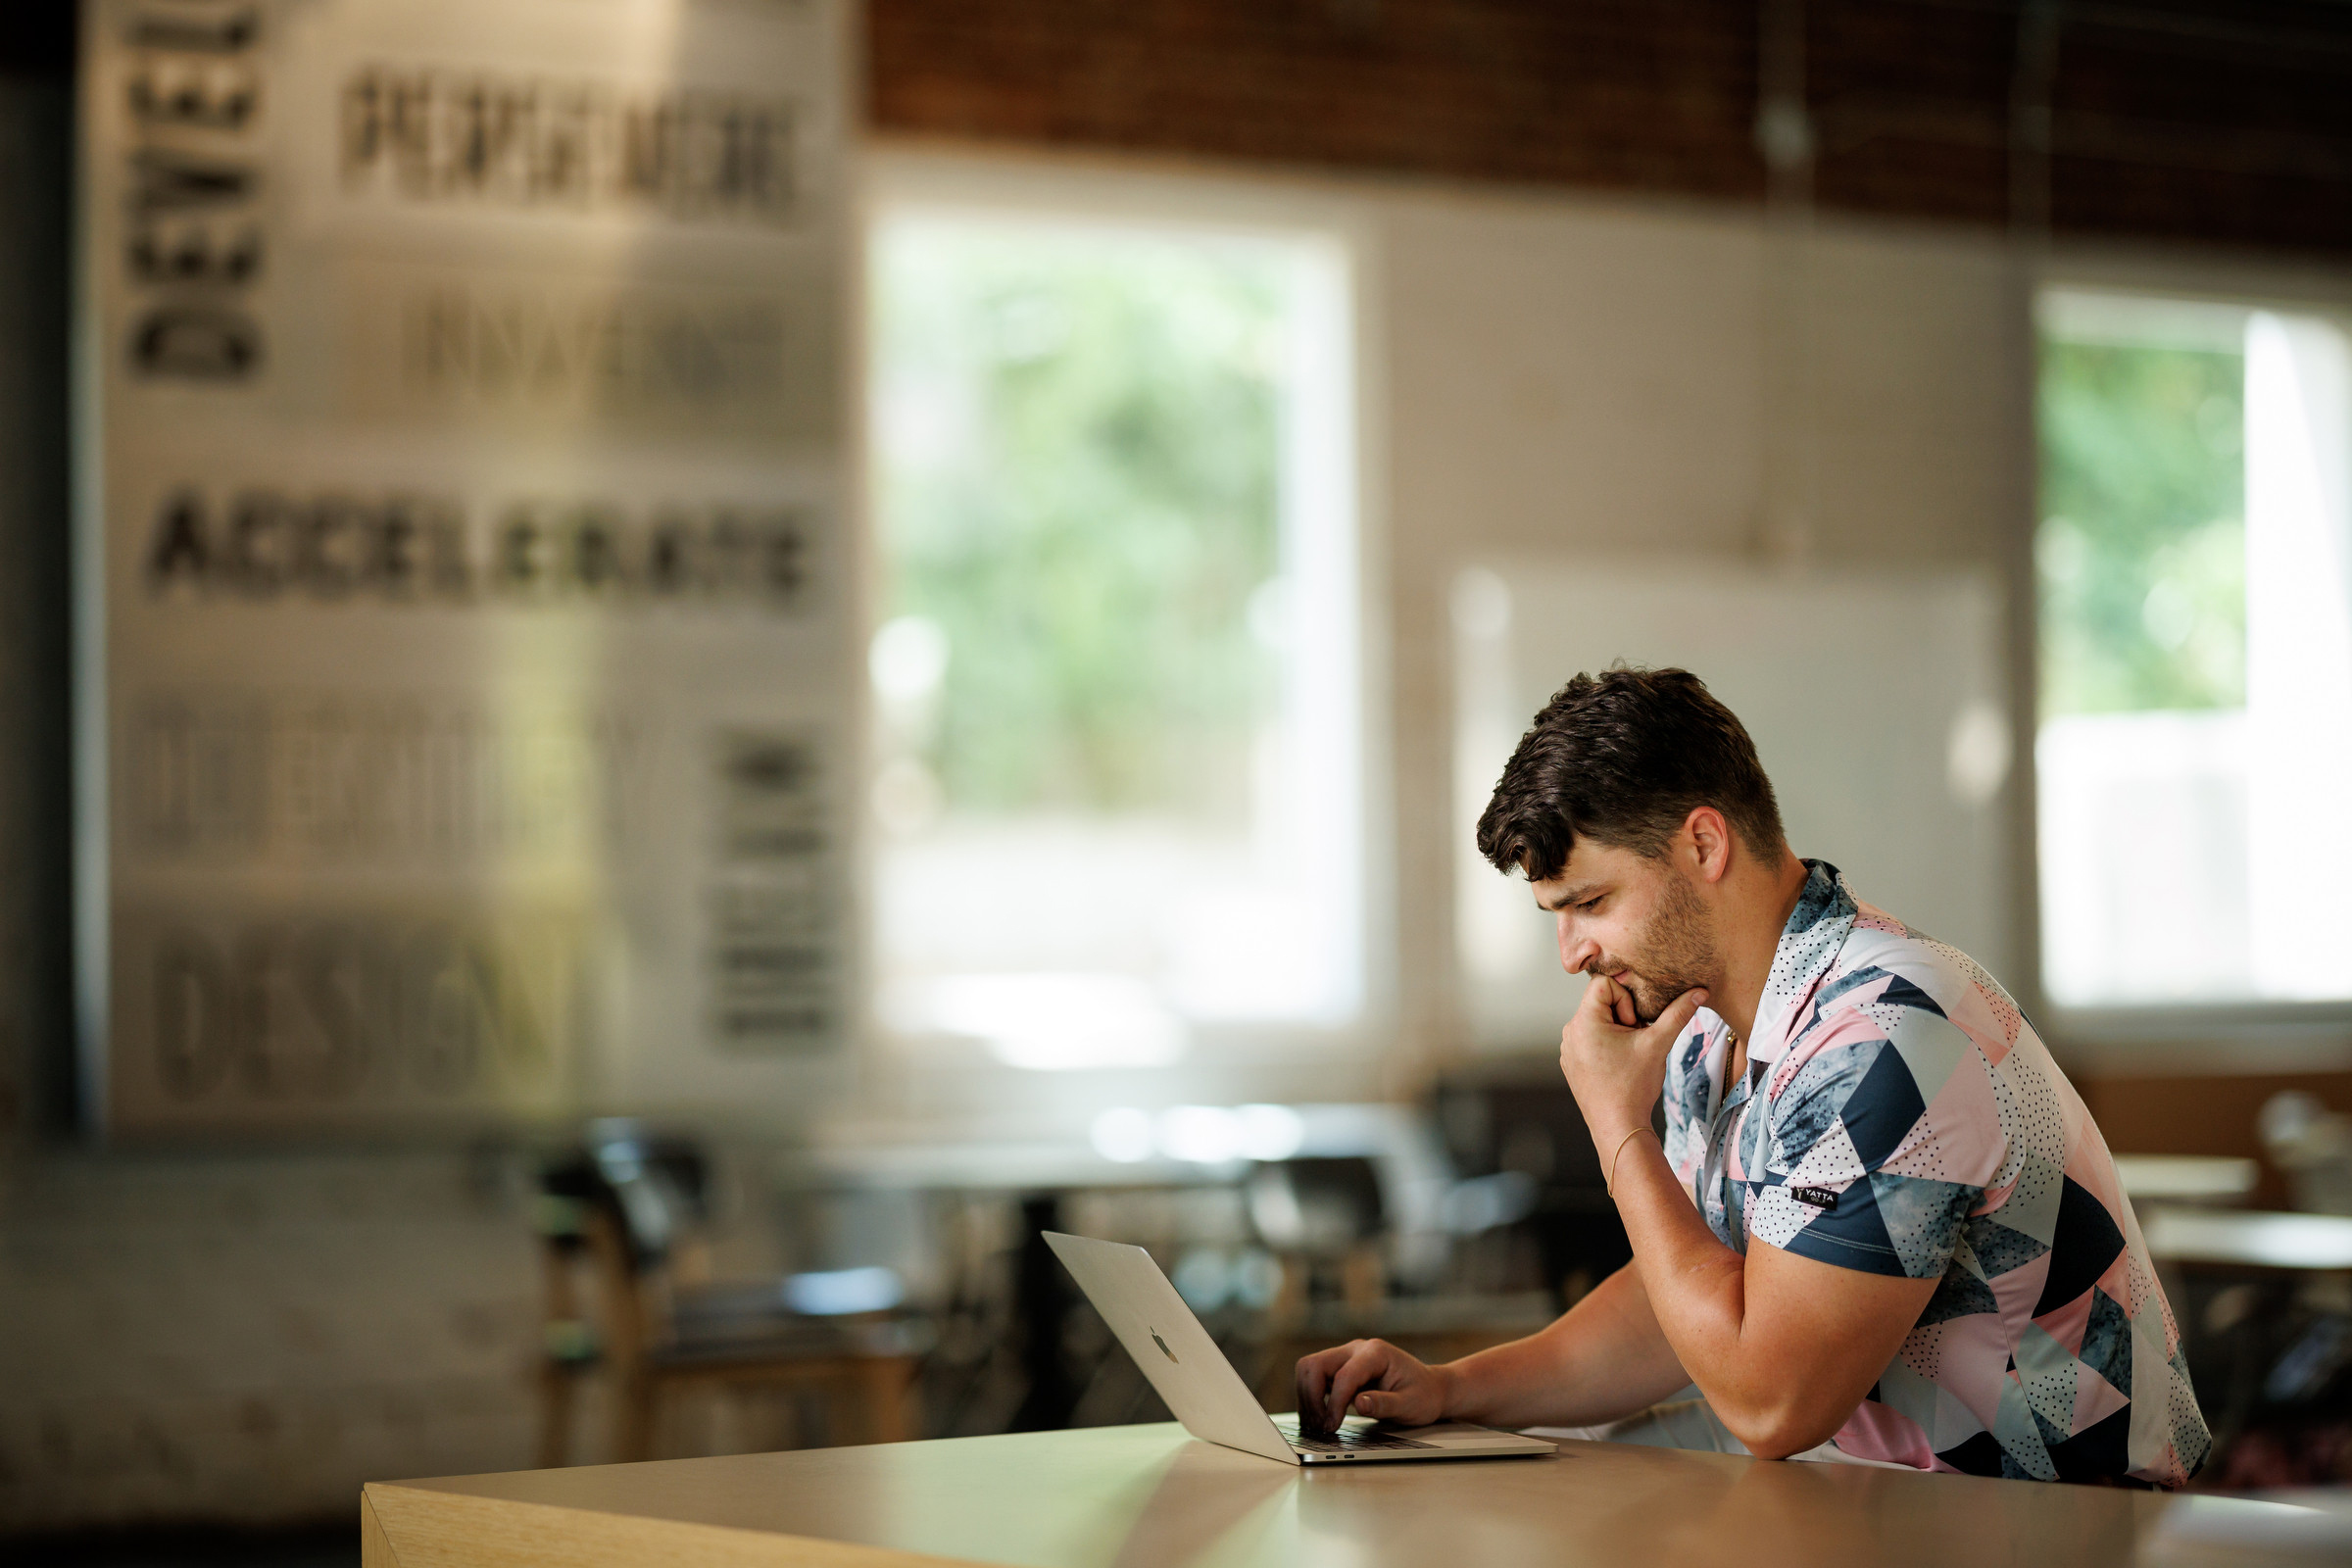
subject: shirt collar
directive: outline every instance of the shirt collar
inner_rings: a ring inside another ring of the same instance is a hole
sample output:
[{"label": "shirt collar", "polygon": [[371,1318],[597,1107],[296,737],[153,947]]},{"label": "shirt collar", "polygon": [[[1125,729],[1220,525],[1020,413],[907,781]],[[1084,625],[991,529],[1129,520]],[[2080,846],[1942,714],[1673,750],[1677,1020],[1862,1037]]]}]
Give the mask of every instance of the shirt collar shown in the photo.
[{"label": "shirt collar", "polygon": [[1854,924],[1858,906],[1839,870],[1826,861],[1806,859],[1807,880],[1783,931],[1758,1008],[1748,1052],[1750,1061],[1770,1062],[1782,1054],[1810,996],[1831,968]]}]

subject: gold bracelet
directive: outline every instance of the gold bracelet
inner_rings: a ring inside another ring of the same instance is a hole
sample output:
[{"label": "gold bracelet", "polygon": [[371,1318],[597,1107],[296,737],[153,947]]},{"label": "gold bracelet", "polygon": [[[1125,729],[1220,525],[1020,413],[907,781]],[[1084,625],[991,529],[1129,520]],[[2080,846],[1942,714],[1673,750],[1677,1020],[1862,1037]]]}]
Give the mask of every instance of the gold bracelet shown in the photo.
[{"label": "gold bracelet", "polygon": [[1640,1126],[1630,1130],[1615,1148],[1609,1165],[1608,1173],[1604,1181],[1604,1192],[1613,1199],[1614,1170],[1622,1155],[1623,1149],[1637,1136],[1643,1133],[1653,1133],[1653,1129],[1647,1126]]}]

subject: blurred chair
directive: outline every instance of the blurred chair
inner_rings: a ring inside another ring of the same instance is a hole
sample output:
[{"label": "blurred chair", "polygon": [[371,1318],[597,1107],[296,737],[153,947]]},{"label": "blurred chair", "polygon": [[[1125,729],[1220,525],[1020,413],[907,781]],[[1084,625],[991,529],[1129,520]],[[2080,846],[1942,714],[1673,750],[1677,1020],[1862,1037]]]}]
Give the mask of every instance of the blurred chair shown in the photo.
[{"label": "blurred chair", "polygon": [[1293,1282],[1293,1295],[1308,1300],[1336,1293],[1352,1316],[1368,1317],[1377,1311],[1386,1294],[1386,1268],[1381,1247],[1387,1212],[1374,1160],[1361,1156],[1296,1157],[1260,1163],[1252,1169],[1246,1188],[1250,1217],[1260,1238],[1285,1263],[1285,1280]]},{"label": "blurred chair", "polygon": [[[1379,1336],[1430,1361],[1449,1360],[1536,1331],[1553,1317],[1547,1296],[1453,1290],[1394,1293],[1391,1251],[1401,1218],[1380,1162],[1371,1156],[1324,1155],[1266,1161],[1253,1167],[1245,1190],[1252,1227],[1280,1261],[1283,1286],[1267,1315],[1256,1390],[1270,1409],[1288,1409],[1292,1402],[1294,1362],[1298,1356],[1348,1339]],[[1432,1214],[1423,1216],[1459,1240],[1525,1220],[1534,1204],[1535,1183],[1507,1170],[1462,1181],[1444,1181]]]},{"label": "blurred chair", "polygon": [[550,1469],[566,1463],[576,1392],[583,1375],[602,1370],[612,1383],[612,1457],[620,1463],[649,1458],[665,1397],[685,1389],[760,1387],[809,1392],[823,1398],[828,1442],[892,1442],[906,1438],[906,1404],[921,1346],[921,1324],[900,1311],[898,1278],[886,1269],[861,1269],[712,1284],[699,1231],[708,1216],[709,1165],[701,1151],[689,1141],[650,1136],[631,1123],[599,1122],[584,1143],[542,1167],[537,1214],[546,1286],[540,1464]]},{"label": "blurred chair", "polygon": [[1505,1224],[1531,1243],[1542,1283],[1563,1308],[1631,1259],[1631,1247],[1606,1189],[1596,1150],[1575,1100],[1547,1057],[1499,1065],[1443,1080],[1432,1094],[1435,1118],[1455,1170],[1472,1180],[1498,1178],[1493,1198],[1496,1207],[1516,1210]]},{"label": "blurred chair", "polygon": [[2116,1165],[2183,1335],[2183,1347],[2216,1445],[2198,1485],[2230,1490],[2338,1485],[2352,1480],[2352,1119],[2300,1091],[2275,1095],[2261,1108],[2256,1126],[2266,1154],[2289,1181],[2298,1212],[2261,1212],[2235,1207],[2255,1186],[2255,1162],[2245,1159],[2116,1156]]},{"label": "blurred chair", "polygon": [[2289,1179],[2297,1208],[2316,1213],[2352,1214],[2352,1118],[2330,1109],[2315,1096],[2301,1091],[2284,1091],[2270,1098],[2260,1109],[2257,1128],[2270,1158]]}]

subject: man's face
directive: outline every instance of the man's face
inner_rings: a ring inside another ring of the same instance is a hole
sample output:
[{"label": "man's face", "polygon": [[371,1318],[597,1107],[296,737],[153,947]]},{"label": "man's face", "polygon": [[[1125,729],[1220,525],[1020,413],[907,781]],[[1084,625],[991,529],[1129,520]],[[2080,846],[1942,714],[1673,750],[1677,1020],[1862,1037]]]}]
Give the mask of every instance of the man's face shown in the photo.
[{"label": "man's face", "polygon": [[1532,886],[1538,905],[1555,915],[1560,957],[1566,972],[1604,974],[1628,989],[1642,1023],[1654,1021],[1683,991],[1718,983],[1720,962],[1711,914],[1671,856],[1651,860],[1632,851],[1580,837],[1559,875]]}]

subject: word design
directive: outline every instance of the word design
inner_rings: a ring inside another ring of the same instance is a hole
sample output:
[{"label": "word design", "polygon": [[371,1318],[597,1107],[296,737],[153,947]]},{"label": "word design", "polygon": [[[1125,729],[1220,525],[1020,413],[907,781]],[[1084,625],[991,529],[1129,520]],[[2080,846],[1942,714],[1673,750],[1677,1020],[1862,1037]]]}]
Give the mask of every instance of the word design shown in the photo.
[{"label": "word design", "polygon": [[134,970],[147,985],[153,1080],[168,1102],[186,1105],[227,1098],[252,1102],[463,1101],[490,1092],[553,1087],[560,1061],[570,1053],[568,1001],[581,965],[576,933],[555,926],[506,933],[466,920],[410,922],[364,917],[264,920],[220,933],[173,923],[157,932]]}]

